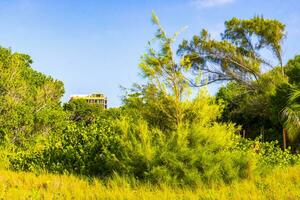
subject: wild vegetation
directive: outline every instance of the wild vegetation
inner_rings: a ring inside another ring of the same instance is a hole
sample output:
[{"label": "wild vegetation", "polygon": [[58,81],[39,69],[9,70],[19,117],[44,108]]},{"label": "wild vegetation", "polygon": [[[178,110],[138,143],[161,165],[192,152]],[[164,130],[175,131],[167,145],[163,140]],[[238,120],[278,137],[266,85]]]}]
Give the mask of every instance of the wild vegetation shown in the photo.
[{"label": "wild vegetation", "polygon": [[159,186],[145,183],[132,186],[132,181],[121,177],[115,176],[110,179],[105,181],[97,179],[89,180],[71,175],[58,175],[48,174],[38,175],[31,173],[4,171],[0,171],[0,180],[3,184],[0,185],[0,198],[5,199],[113,199],[117,200],[130,199],[140,199],[144,200],[151,199],[160,199],[164,200],[175,199],[188,199],[192,200],[219,199],[224,200],[231,199],[235,200],[246,199],[271,199],[275,200],[280,199],[299,199],[300,195],[300,187],[299,166],[286,169],[275,170],[271,175],[259,177],[259,176],[239,182],[235,182],[229,185],[223,184],[214,185],[213,187],[202,185],[196,188],[184,187],[171,187],[165,184]]},{"label": "wild vegetation", "polygon": [[[225,23],[225,30],[220,41],[211,38],[206,30],[201,31],[200,36],[194,36],[191,41],[184,40],[175,51],[174,43],[178,33],[168,36],[154,13],[152,19],[157,28],[155,39],[150,42],[148,50],[141,58],[139,67],[145,82],[141,84],[136,84],[124,94],[122,107],[103,110],[99,106],[80,100],[74,100],[61,105],[60,99],[64,91],[62,83],[32,69],[30,57],[4,48],[0,48],[0,149],[1,183],[0,190],[3,198],[12,198],[24,195],[28,198],[103,198],[137,198],[148,199],[154,196],[164,199],[177,198],[186,199],[238,199],[250,197],[264,199],[299,198],[299,178],[298,174],[300,158],[298,152],[300,106],[299,91],[300,57],[296,56],[284,65],[282,59],[281,47],[285,26],[280,22],[257,17],[247,20],[233,18]],[[206,88],[201,86],[218,81],[228,81],[228,84],[220,89],[215,97],[208,94]],[[270,50],[278,61],[275,65],[262,56],[264,50]],[[282,130],[287,129],[289,149],[282,149]],[[51,175],[47,173],[63,174],[65,175]]]}]

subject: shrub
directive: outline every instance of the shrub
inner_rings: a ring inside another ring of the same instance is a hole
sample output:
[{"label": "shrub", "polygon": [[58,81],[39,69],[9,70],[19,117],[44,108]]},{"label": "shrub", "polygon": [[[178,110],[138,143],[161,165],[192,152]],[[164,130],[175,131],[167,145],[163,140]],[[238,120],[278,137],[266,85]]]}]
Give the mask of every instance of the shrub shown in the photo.
[{"label": "shrub", "polygon": [[279,141],[265,142],[260,142],[261,137],[259,137],[254,140],[242,139],[241,138],[237,144],[236,142],[235,148],[236,148],[242,151],[246,151],[250,150],[254,154],[255,154],[258,160],[257,164],[258,168],[264,170],[264,169],[269,170],[275,167],[282,167],[291,165],[295,165],[300,163],[300,158],[299,154],[295,154],[291,153],[291,149],[289,148],[284,151],[279,147],[278,142]]},{"label": "shrub", "polygon": [[232,150],[234,143],[234,132],[237,130],[231,125],[224,125],[215,123],[206,127],[198,125],[184,126],[167,134],[157,129],[150,129],[145,121],[124,116],[113,120],[111,119],[99,119],[94,123],[87,126],[80,124],[71,124],[64,130],[62,135],[56,135],[50,138],[47,144],[42,148],[20,153],[11,158],[11,165],[13,169],[34,171],[35,170],[45,170],[58,173],[72,173],[93,176],[109,177],[116,173],[122,176],[134,177],[141,181],[149,181],[153,183],[166,183],[172,185],[196,185],[202,182],[208,183],[217,182],[222,182],[229,183],[235,180],[251,176],[251,167],[252,159],[251,155],[247,152]]}]

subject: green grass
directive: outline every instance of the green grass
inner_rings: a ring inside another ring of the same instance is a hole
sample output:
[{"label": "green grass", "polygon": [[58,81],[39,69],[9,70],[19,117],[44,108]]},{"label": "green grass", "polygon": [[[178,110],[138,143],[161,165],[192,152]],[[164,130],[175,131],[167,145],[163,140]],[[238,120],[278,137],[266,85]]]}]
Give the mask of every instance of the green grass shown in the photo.
[{"label": "green grass", "polygon": [[300,199],[300,166],[296,166],[283,169],[279,169],[275,170],[266,177],[257,177],[239,182],[232,183],[231,185],[216,185],[199,187],[194,189],[190,188],[176,188],[165,185],[157,185],[139,184],[133,188],[124,178],[117,177],[104,183],[97,179],[90,181],[80,177],[63,175],[45,174],[37,175],[33,173],[20,172],[16,172],[5,170],[0,170],[0,199],[140,199],[206,199],[286,199]]}]

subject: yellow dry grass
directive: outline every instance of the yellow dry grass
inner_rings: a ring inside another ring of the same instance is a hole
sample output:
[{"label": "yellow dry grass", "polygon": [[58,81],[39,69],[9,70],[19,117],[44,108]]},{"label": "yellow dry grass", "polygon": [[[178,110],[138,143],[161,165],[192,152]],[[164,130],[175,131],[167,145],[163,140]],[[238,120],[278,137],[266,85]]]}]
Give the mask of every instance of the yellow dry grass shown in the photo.
[{"label": "yellow dry grass", "polygon": [[272,199],[276,200],[285,199],[300,199],[300,166],[297,166],[284,169],[278,169],[266,177],[255,177],[250,180],[246,180],[228,185],[217,185],[209,187],[199,187],[195,189],[187,188],[176,188],[168,186],[159,186],[143,184],[133,188],[127,183],[125,179],[119,178],[109,181],[105,186],[101,181],[96,179],[91,181],[75,176],[45,174],[37,175],[33,173],[19,172],[14,172],[6,170],[0,170],[0,199],[119,199],[136,199],[140,200],[149,199],[167,200],[174,199],[238,199]]}]

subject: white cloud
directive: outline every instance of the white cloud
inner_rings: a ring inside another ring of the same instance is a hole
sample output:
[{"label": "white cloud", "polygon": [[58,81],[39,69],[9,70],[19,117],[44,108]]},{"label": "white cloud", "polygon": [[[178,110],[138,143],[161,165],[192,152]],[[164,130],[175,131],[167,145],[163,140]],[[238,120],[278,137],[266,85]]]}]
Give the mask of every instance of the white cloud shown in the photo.
[{"label": "white cloud", "polygon": [[221,6],[227,4],[232,3],[236,0],[192,0],[192,5],[196,6],[200,8],[205,8],[212,7]]}]

